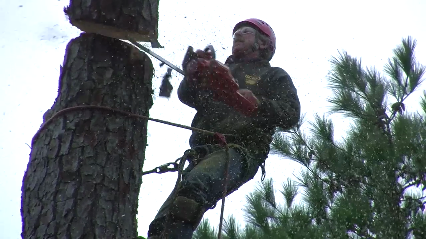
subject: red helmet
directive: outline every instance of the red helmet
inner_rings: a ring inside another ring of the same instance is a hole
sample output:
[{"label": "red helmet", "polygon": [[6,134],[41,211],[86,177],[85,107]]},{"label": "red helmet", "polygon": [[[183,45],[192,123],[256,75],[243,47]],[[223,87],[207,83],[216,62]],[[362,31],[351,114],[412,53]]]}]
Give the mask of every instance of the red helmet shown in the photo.
[{"label": "red helmet", "polygon": [[265,35],[269,37],[270,41],[270,46],[272,54],[271,55],[271,59],[275,52],[276,46],[276,37],[274,32],[272,28],[265,22],[259,19],[253,18],[251,18],[240,22],[236,24],[233,30],[234,34],[240,27],[244,25],[248,25],[253,27]]}]

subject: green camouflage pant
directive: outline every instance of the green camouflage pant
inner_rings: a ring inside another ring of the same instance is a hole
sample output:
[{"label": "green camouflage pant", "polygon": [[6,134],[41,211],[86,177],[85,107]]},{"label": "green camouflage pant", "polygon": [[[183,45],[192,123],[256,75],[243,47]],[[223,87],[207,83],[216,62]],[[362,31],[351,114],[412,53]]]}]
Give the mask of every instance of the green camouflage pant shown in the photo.
[{"label": "green camouflage pant", "polygon": [[[203,151],[196,165],[191,165],[184,170],[181,184],[176,193],[171,193],[158,212],[155,218],[151,223],[149,229],[148,236],[159,235],[164,229],[165,220],[169,213],[172,204],[176,196],[182,196],[194,200],[203,206],[204,212],[214,207],[218,201],[222,198],[224,188],[225,166],[227,155],[226,150],[219,146],[208,145],[196,149],[197,152]],[[255,157],[245,149],[237,145],[229,145],[229,154],[230,164],[228,176],[227,191],[228,195],[253,178],[256,174],[260,165],[267,157]]]}]

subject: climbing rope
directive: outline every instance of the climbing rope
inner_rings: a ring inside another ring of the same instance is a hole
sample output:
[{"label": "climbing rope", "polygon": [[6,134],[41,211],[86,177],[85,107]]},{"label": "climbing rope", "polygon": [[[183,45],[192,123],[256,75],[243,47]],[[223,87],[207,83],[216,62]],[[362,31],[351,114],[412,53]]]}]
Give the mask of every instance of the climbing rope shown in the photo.
[{"label": "climbing rope", "polygon": [[[177,159],[181,161],[179,163],[177,166],[178,176],[176,181],[175,186],[171,194],[172,199],[173,198],[176,198],[178,190],[180,187],[180,186],[182,179],[182,175],[184,167],[184,165],[186,161],[190,157],[194,157],[194,152],[191,148],[191,150],[186,150],[183,156],[179,159]],[[163,230],[160,236],[161,239],[166,238],[167,238],[167,234],[168,232],[166,228],[165,230]],[[167,223],[171,220],[170,216],[171,217],[170,213],[166,215],[165,223],[167,226]]]},{"label": "climbing rope", "polygon": [[[57,117],[66,113],[72,112],[74,111],[90,109],[108,111],[130,117],[143,119],[152,121],[168,125],[181,128],[190,130],[206,134],[214,135],[218,133],[198,128],[175,123],[158,119],[152,118],[146,116],[135,114],[125,111],[108,107],[103,106],[89,105],[84,105],[82,106],[76,106],[63,109],[54,114],[54,115],[41,125],[40,129],[37,131],[33,138],[33,142],[37,138],[43,129],[49,124]],[[222,134],[225,136],[232,136],[229,134]]]},{"label": "climbing rope", "polygon": [[[75,106],[63,109],[57,112],[41,125],[39,129],[35,134],[32,140],[32,144],[38,138],[43,130],[56,118],[67,113],[76,111],[81,110],[89,110],[87,109],[107,111],[123,115],[134,118],[144,119],[176,127],[190,130],[206,134],[213,135],[216,141],[221,145],[225,147],[226,153],[226,157],[224,181],[224,188],[222,198],[221,212],[220,217],[218,239],[221,239],[224,212],[225,200],[227,193],[227,187],[229,175],[230,160],[229,149],[226,140],[225,136],[233,136],[229,134],[222,134],[215,132],[210,131],[171,122],[163,120],[153,118],[128,112],[121,110],[103,106],[89,105],[85,105],[81,106]],[[142,173],[142,175],[153,173],[157,173],[159,174],[167,172],[173,172],[178,171],[178,177],[175,185],[175,189],[177,192],[177,189],[180,185],[183,170],[187,155],[188,150],[184,155],[184,156],[178,159],[174,162],[168,163],[160,166],[148,171]]]},{"label": "climbing rope", "polygon": [[224,182],[224,186],[223,190],[222,201],[220,217],[218,233],[218,239],[220,239],[222,238],[222,234],[223,220],[224,215],[225,199],[227,195],[227,187],[229,178],[230,160],[229,149],[228,145],[225,145],[226,155],[225,169]]}]

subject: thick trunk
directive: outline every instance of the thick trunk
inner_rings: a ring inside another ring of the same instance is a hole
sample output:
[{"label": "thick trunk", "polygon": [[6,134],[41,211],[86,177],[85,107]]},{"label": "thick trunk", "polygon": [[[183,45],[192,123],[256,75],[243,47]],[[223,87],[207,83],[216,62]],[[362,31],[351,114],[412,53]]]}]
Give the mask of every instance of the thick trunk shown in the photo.
[{"label": "thick trunk", "polygon": [[[136,218],[146,142],[147,121],[128,117],[105,110],[83,109],[62,114],[54,118],[33,140],[29,164],[23,180],[21,209],[23,226],[22,238],[136,238]],[[98,35],[85,33],[69,42],[67,47],[60,78],[58,95],[51,109],[45,113],[44,122],[60,110],[74,106],[93,105],[109,107],[147,116],[152,103],[152,88],[153,66],[149,58],[130,45],[119,40]]]},{"label": "thick trunk", "polygon": [[124,39],[128,40],[130,37],[137,41],[157,42],[158,34],[158,12],[159,0],[125,0],[121,1],[107,0],[71,0],[69,7],[65,8],[65,12],[69,18],[71,24],[83,31],[90,33],[97,33],[106,36],[118,39]]}]

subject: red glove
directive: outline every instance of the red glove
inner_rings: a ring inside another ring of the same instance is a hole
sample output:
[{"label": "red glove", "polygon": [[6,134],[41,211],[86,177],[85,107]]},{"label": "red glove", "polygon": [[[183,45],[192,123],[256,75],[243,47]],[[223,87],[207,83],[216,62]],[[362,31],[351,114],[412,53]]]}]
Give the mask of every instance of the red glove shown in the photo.
[{"label": "red glove", "polygon": [[183,69],[187,78],[190,83],[195,83],[199,82],[204,84],[207,79],[209,74],[208,70],[209,66],[209,61],[213,59],[212,53],[200,50],[193,52],[192,47],[189,47],[187,52],[184,58],[183,65]]},{"label": "red glove", "polygon": [[241,89],[237,91],[240,94],[246,99],[253,105],[257,107],[258,106],[260,105],[260,101],[253,93],[253,92],[247,89]]},{"label": "red glove", "polygon": [[198,57],[199,58],[205,59],[208,60],[212,60],[213,58],[212,53],[200,50],[201,49],[199,49],[195,51],[195,53]]}]

